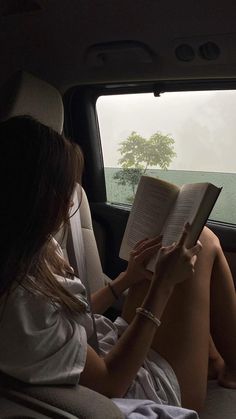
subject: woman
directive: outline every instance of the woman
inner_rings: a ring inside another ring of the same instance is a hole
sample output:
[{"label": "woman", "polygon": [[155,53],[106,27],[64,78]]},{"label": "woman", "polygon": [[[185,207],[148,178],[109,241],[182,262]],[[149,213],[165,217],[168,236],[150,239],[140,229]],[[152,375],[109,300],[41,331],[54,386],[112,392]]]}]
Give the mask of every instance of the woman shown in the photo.
[{"label": "woman", "polygon": [[[236,328],[232,328],[232,324],[236,324],[236,308],[232,278],[218,241],[214,234],[206,229],[200,237],[202,245],[198,242],[192,249],[185,249],[184,242],[189,230],[186,225],[179,242],[167,248],[161,248],[161,237],[145,240],[137,244],[133,251],[126,271],[122,273],[109,285],[92,295],[91,307],[94,313],[103,313],[124,290],[129,288],[129,293],[121,315],[114,324],[100,315],[96,316],[100,350],[99,356],[86,342],[92,330],[92,323],[83,285],[63,259],[57,244],[52,237],[67,220],[73,192],[78,175],[78,157],[78,153],[72,144],[54,131],[28,117],[16,117],[0,124],[1,151],[0,155],[1,189],[2,197],[0,205],[1,216],[0,289],[1,296],[0,351],[0,370],[25,382],[41,384],[73,384],[80,383],[111,398],[138,399],[151,399],[155,405],[162,404],[185,407],[199,411],[205,401],[209,348],[208,339],[210,327],[217,347],[224,359],[226,366],[220,380],[225,385],[235,386],[235,370]],[[152,276],[145,268],[147,260],[160,249],[155,272]],[[227,298],[227,307],[222,303]]]}]

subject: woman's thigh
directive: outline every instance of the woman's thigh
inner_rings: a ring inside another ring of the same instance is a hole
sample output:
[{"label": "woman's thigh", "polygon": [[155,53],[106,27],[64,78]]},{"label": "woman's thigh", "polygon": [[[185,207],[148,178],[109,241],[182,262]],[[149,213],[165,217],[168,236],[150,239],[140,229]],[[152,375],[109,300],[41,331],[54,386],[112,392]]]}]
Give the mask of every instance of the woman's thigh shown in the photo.
[{"label": "woman's thigh", "polygon": [[[180,386],[183,406],[197,410],[199,410],[205,399],[207,379],[208,363],[210,322],[209,317],[210,287],[210,280],[216,252],[217,244],[215,237],[208,229],[205,229],[201,237],[203,248],[199,256],[196,264],[194,278],[188,281],[183,282],[176,286],[162,317],[162,324],[158,329],[152,346],[156,351],[170,363],[178,379]],[[122,314],[126,321],[130,322],[134,315],[136,307],[141,304],[148,287],[147,281],[143,281],[130,291]]]}]

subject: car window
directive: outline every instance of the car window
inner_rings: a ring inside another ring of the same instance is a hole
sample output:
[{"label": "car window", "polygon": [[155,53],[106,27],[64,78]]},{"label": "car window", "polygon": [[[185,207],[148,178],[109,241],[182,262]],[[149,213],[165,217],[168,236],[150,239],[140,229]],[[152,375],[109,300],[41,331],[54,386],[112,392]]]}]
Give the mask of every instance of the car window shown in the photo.
[{"label": "car window", "polygon": [[176,92],[165,93],[157,97],[149,93],[120,95],[100,96],[97,101],[97,109],[102,145],[106,179],[107,199],[110,203],[128,204],[132,203],[138,181],[141,174],[145,174],[157,177],[179,185],[194,182],[210,182],[223,187],[222,192],[215,207],[212,212],[210,218],[230,223],[236,223],[236,186],[236,92],[233,90],[223,91]]}]

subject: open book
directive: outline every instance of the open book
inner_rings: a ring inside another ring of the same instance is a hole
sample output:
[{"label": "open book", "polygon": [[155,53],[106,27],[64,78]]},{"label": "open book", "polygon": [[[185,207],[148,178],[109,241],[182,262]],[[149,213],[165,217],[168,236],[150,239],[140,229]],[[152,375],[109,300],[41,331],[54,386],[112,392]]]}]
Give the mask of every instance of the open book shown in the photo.
[{"label": "open book", "polygon": [[[222,189],[217,187],[210,183],[206,183],[186,184],[179,188],[179,187],[159,179],[146,176],[142,176],[139,183],[135,197],[122,242],[119,255],[123,259],[128,260],[130,252],[138,241],[147,238],[151,238],[161,234],[163,235],[162,246],[167,246],[177,241],[180,237],[186,222],[190,222],[191,228],[185,243],[186,247],[192,247],[196,242]],[[154,261],[147,267],[152,270],[154,269]]]}]

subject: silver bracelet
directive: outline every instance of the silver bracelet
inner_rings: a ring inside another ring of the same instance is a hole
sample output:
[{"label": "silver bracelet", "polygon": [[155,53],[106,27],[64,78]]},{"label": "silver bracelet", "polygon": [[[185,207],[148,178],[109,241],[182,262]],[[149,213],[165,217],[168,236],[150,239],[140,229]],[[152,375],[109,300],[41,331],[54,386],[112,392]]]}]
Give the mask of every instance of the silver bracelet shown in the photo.
[{"label": "silver bracelet", "polygon": [[136,314],[139,314],[148,318],[149,319],[158,327],[162,324],[161,323],[160,319],[159,319],[155,316],[154,315],[152,312],[147,310],[142,307],[138,307],[137,309],[136,307]]}]

